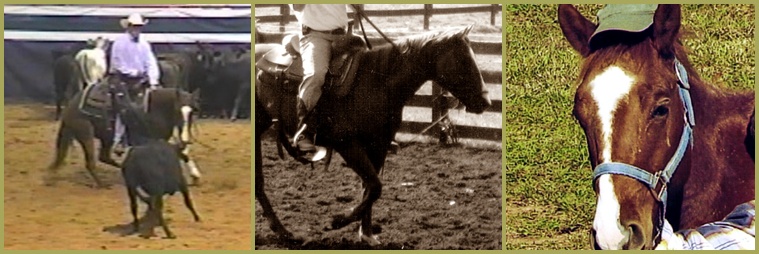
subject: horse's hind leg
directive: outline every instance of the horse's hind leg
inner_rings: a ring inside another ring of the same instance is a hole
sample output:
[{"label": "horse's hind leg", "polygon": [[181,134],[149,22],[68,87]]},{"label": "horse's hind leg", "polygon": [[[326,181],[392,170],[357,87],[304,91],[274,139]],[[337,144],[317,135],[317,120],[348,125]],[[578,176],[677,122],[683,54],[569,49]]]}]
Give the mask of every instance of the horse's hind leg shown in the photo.
[{"label": "horse's hind leg", "polygon": [[51,170],[55,170],[59,168],[63,163],[67,154],[69,146],[73,140],[73,134],[66,128],[65,124],[61,123],[59,128],[58,135],[57,133],[56,148],[55,157],[53,162],[48,168]]},{"label": "horse's hind leg", "polygon": [[381,195],[382,189],[382,185],[373,164],[366,151],[358,142],[354,141],[349,145],[336,148],[351,169],[352,168],[363,181],[365,191],[362,202],[347,216],[341,215],[333,216],[332,229],[336,229],[344,227],[351,223],[360,219],[362,220],[359,235],[360,239],[373,246],[380,244],[372,230],[371,216],[373,204]]},{"label": "horse's hind leg", "polygon": [[257,201],[260,203],[263,210],[263,216],[269,221],[270,229],[276,233],[280,238],[291,239],[294,237],[282,224],[274,211],[272,206],[265,193],[265,187],[264,176],[262,168],[262,154],[261,150],[260,137],[255,140],[256,145],[255,149],[256,153],[255,161],[256,165],[255,172],[255,188],[254,193]]},{"label": "horse's hind leg", "polygon": [[120,167],[120,164],[114,160],[111,156],[111,149],[113,145],[114,142],[113,142],[112,138],[101,138],[100,141],[101,146],[100,147],[98,156],[98,160],[106,164],[116,167]]},{"label": "horse's hind leg", "polygon": [[[86,168],[96,183],[96,187],[101,188],[105,187],[95,173],[96,166],[94,152],[95,152],[94,141],[93,135],[87,135],[84,133],[78,133],[76,137],[77,141],[79,142],[82,147],[85,158]],[[90,128],[90,134],[92,133]]]}]

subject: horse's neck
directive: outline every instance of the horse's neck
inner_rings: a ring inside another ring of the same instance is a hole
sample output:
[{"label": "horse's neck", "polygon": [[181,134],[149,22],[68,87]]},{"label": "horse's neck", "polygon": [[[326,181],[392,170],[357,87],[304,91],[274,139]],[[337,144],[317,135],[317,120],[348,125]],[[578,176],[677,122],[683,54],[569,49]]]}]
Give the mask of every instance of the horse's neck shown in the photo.
[{"label": "horse's neck", "polygon": [[428,80],[432,78],[428,73],[429,67],[424,65],[429,62],[423,54],[418,50],[408,50],[405,54],[388,47],[379,50],[371,51],[364,56],[362,66],[370,66],[366,69],[373,74],[380,77],[375,80],[382,80],[381,85],[387,88],[392,94],[390,98],[398,101],[387,105],[397,105],[401,107],[409,100],[413,97],[417,90]]},{"label": "horse's neck", "polygon": [[742,201],[740,191],[744,191],[753,197],[754,189],[746,189],[745,181],[752,181],[749,185],[753,186],[753,162],[744,148],[745,131],[749,118],[754,108],[753,93],[728,92],[696,79],[692,79],[690,91],[695,115],[695,126],[693,130],[693,146],[686,154],[686,160],[690,167],[681,166],[674,176],[671,187],[676,192],[671,201],[680,212],[679,221],[681,227],[692,227],[714,220],[719,220],[735,207],[732,203]]},{"label": "horse's neck", "polygon": [[[735,121],[738,119],[747,120],[750,116],[754,109],[754,101],[753,92],[728,91],[696,79],[696,82],[691,82],[691,94],[695,117],[696,126],[694,129],[694,135],[702,135],[701,137],[695,137],[695,146],[711,146],[703,143],[706,140],[703,135],[714,135],[721,137],[716,141],[731,142],[728,138],[736,138],[726,132],[732,131],[728,127],[733,127],[737,124],[748,123],[743,121]],[[748,126],[738,126],[744,128]]]}]

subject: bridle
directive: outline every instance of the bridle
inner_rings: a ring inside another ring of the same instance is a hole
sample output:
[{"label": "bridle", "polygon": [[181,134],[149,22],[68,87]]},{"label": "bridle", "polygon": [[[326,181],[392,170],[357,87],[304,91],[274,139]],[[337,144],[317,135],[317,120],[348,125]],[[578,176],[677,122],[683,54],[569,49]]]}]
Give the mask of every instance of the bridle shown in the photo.
[{"label": "bridle", "polygon": [[[692,128],[695,127],[695,119],[689,90],[690,86],[686,69],[676,58],[674,61],[674,68],[678,79],[679,89],[679,94],[685,110],[684,114],[685,122],[679,145],[674,154],[665,167],[653,174],[632,165],[624,163],[614,162],[601,163],[594,168],[593,184],[598,177],[607,174],[612,174],[630,177],[646,185],[660,204],[660,214],[657,227],[658,231],[652,241],[655,247],[656,241],[660,238],[665,219],[667,199],[667,187],[688,148],[693,146],[693,134]],[[594,189],[596,188],[594,183]]]}]

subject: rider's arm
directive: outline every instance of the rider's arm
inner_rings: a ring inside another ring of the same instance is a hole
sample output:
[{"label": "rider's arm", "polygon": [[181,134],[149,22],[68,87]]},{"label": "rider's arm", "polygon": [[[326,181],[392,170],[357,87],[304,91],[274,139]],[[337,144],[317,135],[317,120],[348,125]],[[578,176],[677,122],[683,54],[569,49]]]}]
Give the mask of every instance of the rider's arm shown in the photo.
[{"label": "rider's arm", "polygon": [[147,54],[143,58],[144,61],[146,61],[145,63],[149,80],[151,87],[159,84],[160,75],[160,71],[157,62],[157,60],[152,49],[152,47],[149,42],[146,41],[145,44],[146,49],[144,52]]}]

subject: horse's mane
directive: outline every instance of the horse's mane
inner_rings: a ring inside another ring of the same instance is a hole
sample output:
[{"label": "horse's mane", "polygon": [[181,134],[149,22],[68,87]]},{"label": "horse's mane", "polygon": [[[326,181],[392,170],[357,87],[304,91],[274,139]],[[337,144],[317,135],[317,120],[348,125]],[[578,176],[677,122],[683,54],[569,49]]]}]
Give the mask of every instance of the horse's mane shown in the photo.
[{"label": "horse's mane", "polygon": [[449,30],[447,31],[438,31],[426,33],[418,35],[412,36],[407,37],[396,40],[396,44],[397,44],[401,52],[404,52],[423,49],[428,46],[433,46],[437,44],[445,42],[456,39],[465,38],[461,36],[461,31],[457,30]]},{"label": "horse's mane", "polygon": [[368,58],[373,59],[375,68],[382,68],[373,71],[388,74],[394,72],[403,67],[396,64],[399,59],[410,59],[416,61],[428,61],[426,52],[429,48],[435,50],[436,46],[458,39],[465,40],[468,44],[468,39],[462,35],[463,30],[448,30],[446,31],[436,31],[415,35],[400,38],[393,41],[397,48],[388,43],[376,47],[367,53]]}]

